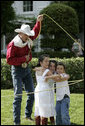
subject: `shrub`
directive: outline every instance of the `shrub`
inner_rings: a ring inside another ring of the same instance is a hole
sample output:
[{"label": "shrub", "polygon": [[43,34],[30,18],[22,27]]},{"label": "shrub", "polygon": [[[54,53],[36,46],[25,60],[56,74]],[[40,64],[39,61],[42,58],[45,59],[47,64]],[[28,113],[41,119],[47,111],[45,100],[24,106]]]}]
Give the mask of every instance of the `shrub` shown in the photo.
[{"label": "shrub", "polygon": [[1,58],[6,58],[6,54],[1,54]]},{"label": "shrub", "polygon": [[[47,14],[50,16],[64,28],[66,28],[64,29],[71,33],[76,34],[79,32],[78,22],[78,18],[75,10],[72,8],[66,5],[59,3],[54,4],[56,3],[52,4],[48,6],[42,10],[41,10],[40,14],[46,13]],[[53,34],[57,35],[57,33],[61,32],[61,29],[59,27],[55,26],[55,25],[49,18],[45,17],[44,18],[44,19],[42,23],[43,23],[42,28],[42,32],[43,34],[49,33],[53,35],[55,35]],[[45,32],[46,30],[46,33]]]},{"label": "shrub", "polygon": [[9,89],[13,87],[12,84],[11,70],[11,66],[6,63],[6,59],[4,58],[2,58],[1,61],[1,88],[4,89]]},{"label": "shrub", "polygon": [[[50,59],[54,59],[54,60],[63,62],[66,66],[66,74],[67,72],[70,76],[69,82],[71,79],[72,81],[75,80],[79,80],[84,78],[84,58],[81,58],[77,57],[79,58],[67,58],[69,59],[63,58],[64,59],[56,58],[52,58]],[[10,67],[11,66],[6,63],[6,59],[1,59],[1,88],[4,89],[13,88],[12,83],[11,71],[9,70],[11,70]],[[84,91],[84,82],[80,82],[80,83],[70,86],[70,88],[71,92],[78,93],[76,92],[80,93],[83,93]],[[29,64],[30,69],[31,67],[31,71],[34,82],[34,86],[36,86],[36,82],[35,73],[32,69],[32,67],[37,65],[38,60],[37,58],[33,58],[31,62]]]},{"label": "shrub", "polygon": [[[48,48],[48,47],[52,49],[55,49],[56,55],[59,50],[60,52],[62,48],[66,48],[70,50],[71,50],[73,42],[73,40],[58,26],[51,20],[46,16],[45,15],[42,23],[42,27],[41,34],[45,37],[41,39],[41,46],[42,50],[44,48]],[[54,20],[64,29],[71,35],[74,37],[74,35],[78,34],[79,33],[79,29],[78,18],[75,10],[72,8],[64,4],[59,3],[56,3],[52,4],[48,6],[42,10],[41,10],[40,14],[44,14],[44,13],[50,16]],[[61,57],[63,55],[60,55],[60,59]]]}]

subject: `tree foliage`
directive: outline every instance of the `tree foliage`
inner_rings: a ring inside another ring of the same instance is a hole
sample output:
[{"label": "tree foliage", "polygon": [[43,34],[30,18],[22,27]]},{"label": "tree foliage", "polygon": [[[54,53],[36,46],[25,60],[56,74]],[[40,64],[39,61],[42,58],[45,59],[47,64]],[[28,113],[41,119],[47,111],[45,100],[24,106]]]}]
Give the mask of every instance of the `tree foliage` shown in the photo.
[{"label": "tree foliage", "polygon": [[84,1],[70,1],[72,2],[68,1],[66,4],[73,8],[74,8],[77,13],[79,22],[79,31],[80,33],[83,29],[84,23]]},{"label": "tree foliage", "polygon": [[1,5],[1,34],[3,34],[7,35],[5,34],[12,31],[13,21],[14,20],[16,16],[13,8],[12,9],[12,5],[14,1],[0,1]]},{"label": "tree foliage", "polygon": [[[73,36],[74,36],[74,35],[79,33],[79,29],[78,18],[76,13],[74,9],[64,4],[58,3],[54,3],[45,8],[40,12],[40,14],[44,14],[45,13],[54,19],[57,23],[61,25],[61,27],[63,27],[67,32]],[[71,49],[73,41],[64,31],[51,20],[48,17],[44,16],[44,19],[42,23],[42,29],[41,33],[46,36],[44,40],[43,38],[41,41],[41,46],[44,47],[52,47],[54,48],[56,52],[62,48],[67,48]],[[50,36],[54,35],[54,39],[52,39],[52,37]],[[48,41],[47,46],[46,43],[45,45],[46,41]]]}]

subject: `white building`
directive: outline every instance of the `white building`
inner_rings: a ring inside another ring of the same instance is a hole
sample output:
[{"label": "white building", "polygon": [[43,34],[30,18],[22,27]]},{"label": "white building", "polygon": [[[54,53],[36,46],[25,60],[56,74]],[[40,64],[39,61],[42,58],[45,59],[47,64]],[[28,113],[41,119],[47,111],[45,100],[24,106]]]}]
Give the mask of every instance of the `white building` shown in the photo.
[{"label": "white building", "polygon": [[13,7],[17,15],[28,17],[37,17],[40,11],[41,10],[46,7],[52,2],[50,1],[14,1]]}]

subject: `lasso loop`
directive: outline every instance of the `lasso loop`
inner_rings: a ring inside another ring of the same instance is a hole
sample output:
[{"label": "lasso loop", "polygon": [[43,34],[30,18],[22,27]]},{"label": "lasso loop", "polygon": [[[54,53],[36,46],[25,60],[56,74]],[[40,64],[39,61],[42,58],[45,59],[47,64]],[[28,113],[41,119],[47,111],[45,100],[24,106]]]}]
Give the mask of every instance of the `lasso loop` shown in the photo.
[{"label": "lasso loop", "polygon": [[[59,88],[61,88],[73,85],[78,84],[80,82],[84,81],[84,79],[82,79],[80,80],[68,81],[69,83],[70,81],[70,84],[68,84],[65,86],[56,87],[54,88],[55,87],[48,89],[44,90],[35,92],[31,92],[25,93],[26,95],[31,94],[39,93],[40,92],[49,91]],[[16,94],[15,96],[21,96],[25,94],[23,94]],[[11,95],[7,96],[9,98],[11,96],[12,96],[14,95]],[[6,97],[6,96],[0,96],[2,97]],[[71,82],[72,82],[73,83],[71,83]]]}]

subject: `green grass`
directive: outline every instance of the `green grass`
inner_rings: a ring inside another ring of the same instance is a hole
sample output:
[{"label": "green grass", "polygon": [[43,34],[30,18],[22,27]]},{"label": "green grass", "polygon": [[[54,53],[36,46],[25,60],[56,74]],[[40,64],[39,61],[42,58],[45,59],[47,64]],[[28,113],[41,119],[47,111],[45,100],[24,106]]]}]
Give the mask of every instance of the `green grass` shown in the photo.
[{"label": "green grass", "polygon": [[[70,109],[69,111],[71,123],[73,125],[84,125],[84,94],[71,94],[70,99]],[[1,125],[13,125],[13,94],[14,94],[13,90],[1,90]],[[24,90],[23,93],[24,94],[22,98],[21,111],[21,125],[35,125],[35,122],[29,122],[29,121],[24,119],[24,115],[26,102],[27,97],[26,96]],[[32,118],[34,118],[34,105],[33,108]],[[56,100],[56,97],[55,98]],[[49,124],[50,126],[50,123]]]}]

